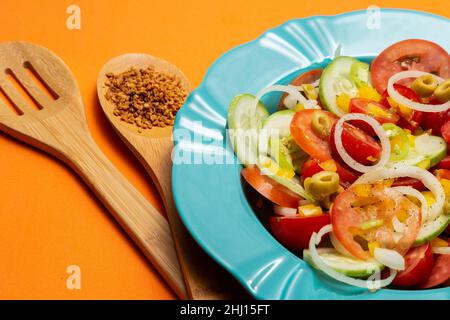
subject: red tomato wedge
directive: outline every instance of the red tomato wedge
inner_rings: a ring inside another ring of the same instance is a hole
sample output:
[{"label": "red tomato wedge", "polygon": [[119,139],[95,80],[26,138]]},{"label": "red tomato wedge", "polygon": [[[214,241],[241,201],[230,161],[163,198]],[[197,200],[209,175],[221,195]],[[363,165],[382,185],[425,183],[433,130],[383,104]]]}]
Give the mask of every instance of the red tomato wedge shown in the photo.
[{"label": "red tomato wedge", "polygon": [[405,270],[399,272],[393,282],[394,285],[401,287],[408,287],[417,285],[428,279],[433,269],[434,261],[431,245],[429,243],[409,250],[405,257]]},{"label": "red tomato wedge", "polygon": [[450,156],[448,155],[437,164],[435,168],[439,169],[443,169],[450,170]]},{"label": "red tomato wedge", "polygon": [[426,191],[427,189],[421,181],[417,179],[406,177],[401,177],[403,178],[398,178],[393,182],[392,187],[402,186],[406,186],[411,187],[419,191]]},{"label": "red tomato wedge", "polygon": [[[290,84],[294,86],[299,86],[305,84],[309,84],[313,83],[319,79],[320,79],[323,70],[321,69],[313,69],[302,74],[293,80],[292,80]],[[279,109],[285,109],[284,104],[284,100],[287,96],[289,94],[285,93],[280,100]]]},{"label": "red tomato wedge", "polygon": [[[360,174],[348,167],[345,163],[341,163],[334,159],[335,162],[340,181],[340,184],[346,186],[356,181]],[[319,172],[324,171],[324,169],[320,166],[320,162],[315,159],[308,159],[303,165],[301,172],[301,179],[303,182],[306,178],[310,177]]]},{"label": "red tomato wedge", "polygon": [[431,271],[431,276],[418,286],[421,288],[424,289],[435,287],[444,283],[450,279],[450,255],[437,255],[435,263]]},{"label": "red tomato wedge", "polygon": [[297,208],[299,201],[303,199],[285,187],[279,184],[269,177],[265,175],[261,174],[260,170],[254,165],[247,167],[243,169],[241,173],[245,180],[256,190],[262,195],[274,203],[280,206],[284,207]]},{"label": "red tomato wedge", "polygon": [[327,111],[321,110],[315,110],[309,109],[296,112],[291,123],[290,128],[291,133],[295,141],[302,150],[312,157],[320,161],[325,161],[333,158],[332,157],[330,146],[328,139],[323,139],[316,135],[311,125],[313,113],[320,112],[326,115],[331,119],[333,124],[337,122],[337,117],[333,114]]},{"label": "red tomato wedge", "polygon": [[[380,103],[390,108],[394,108],[399,114],[400,118],[397,125],[404,129],[407,129],[413,132],[420,126],[423,119],[424,113],[420,111],[411,110],[406,113],[399,110],[397,106],[391,105],[388,99],[389,95],[386,89],[382,95]],[[420,102],[420,99],[414,91],[408,87],[398,84],[394,84],[395,90],[403,96],[412,101],[416,102]]]},{"label": "red tomato wedge", "polygon": [[313,232],[318,232],[321,228],[330,223],[330,218],[329,214],[324,214],[320,216],[303,218],[298,216],[294,217],[284,217],[270,216],[269,223],[272,233],[277,240],[288,249],[294,251],[299,251],[309,247],[309,242]]},{"label": "red tomato wedge", "polygon": [[378,92],[382,93],[386,90],[388,81],[391,76],[399,72],[407,70],[417,70],[436,74],[446,79],[450,77],[450,57],[445,49],[434,43],[429,41],[417,39],[411,39],[398,42],[387,48],[376,57],[371,66],[371,76],[372,82]]},{"label": "red tomato wedge", "polygon": [[[446,110],[448,111],[436,112],[424,112],[422,121],[421,126],[424,130],[432,130],[432,134],[435,135],[441,135],[441,129],[445,122],[449,120],[450,119],[449,115],[450,111]],[[442,103],[435,98],[433,96],[430,100],[429,104],[440,104]]]},{"label": "red tomato wedge", "polygon": [[[334,235],[347,251],[356,257],[362,259],[367,259],[371,257],[366,248],[368,243],[377,241],[381,248],[394,249],[404,256],[413,244],[420,228],[421,222],[421,214],[420,209],[407,198],[388,187],[382,184],[376,184],[363,186],[368,193],[360,194],[360,186],[353,186],[344,191],[337,196],[331,209],[331,217]],[[406,228],[404,234],[398,241],[394,241],[394,232],[391,222],[393,217],[401,211],[409,213],[405,223]],[[366,228],[366,224],[374,221],[382,221],[376,227]]]},{"label": "red tomato wedge", "polygon": [[[360,113],[365,114],[371,116],[377,120],[381,124],[387,123],[391,123],[396,124],[399,120],[400,116],[392,109],[387,108],[386,106],[382,104],[372,100],[364,98],[353,98],[350,102],[349,109],[350,113]],[[361,129],[370,135],[375,137],[375,133],[372,127],[365,122],[356,120],[349,122],[352,124]]]},{"label": "red tomato wedge", "polygon": [[[381,147],[377,141],[362,130],[346,122],[343,125],[343,129],[341,137],[343,146],[349,155],[356,161],[362,164],[367,165],[373,164],[379,157],[382,151]],[[331,148],[333,155],[341,160],[335,144],[335,124],[332,128],[330,142]]]},{"label": "red tomato wedge", "polygon": [[450,121],[447,121],[441,128],[441,132],[442,136],[447,143],[450,143]]}]

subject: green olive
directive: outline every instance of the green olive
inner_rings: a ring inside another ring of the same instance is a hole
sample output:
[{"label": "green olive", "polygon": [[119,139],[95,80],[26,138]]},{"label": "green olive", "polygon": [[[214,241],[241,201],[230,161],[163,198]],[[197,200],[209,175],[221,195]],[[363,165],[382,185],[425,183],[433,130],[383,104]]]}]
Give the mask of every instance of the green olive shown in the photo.
[{"label": "green olive", "polygon": [[304,186],[307,192],[316,199],[323,199],[335,193],[339,190],[339,177],[337,173],[330,171],[322,171],[317,173],[311,177],[305,179]]},{"label": "green olive", "polygon": [[435,93],[436,98],[441,102],[444,103],[450,100],[450,79],[449,79],[445,81],[438,86],[434,93]]},{"label": "green olive", "polygon": [[311,123],[314,133],[321,138],[327,138],[330,134],[332,125],[332,121],[328,115],[321,111],[315,111],[312,115]]},{"label": "green olive", "polygon": [[430,97],[435,91],[438,86],[438,84],[435,78],[431,75],[425,75],[418,78],[411,84],[411,88],[415,91],[417,95],[423,98]]}]

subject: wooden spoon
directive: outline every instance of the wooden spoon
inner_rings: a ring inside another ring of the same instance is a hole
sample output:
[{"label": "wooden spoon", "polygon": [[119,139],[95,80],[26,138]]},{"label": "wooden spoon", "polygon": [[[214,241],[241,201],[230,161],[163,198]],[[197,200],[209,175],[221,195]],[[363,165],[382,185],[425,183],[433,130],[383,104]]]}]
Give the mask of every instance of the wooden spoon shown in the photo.
[{"label": "wooden spoon", "polygon": [[10,42],[0,44],[0,89],[7,101],[0,100],[0,130],[14,137],[43,150],[62,160],[75,170],[89,186],[181,298],[186,298],[186,291],[169,226],[164,218],[119,172],[96,145],[88,129],[82,101],[78,86],[70,70],[61,59],[45,48],[23,42]]},{"label": "wooden spoon", "polygon": [[105,84],[106,74],[111,73],[117,74],[128,70],[132,67],[142,69],[152,66],[158,71],[178,77],[186,90],[190,91],[190,86],[186,77],[178,68],[166,61],[146,54],[127,54],[114,58],[106,63],[100,72],[97,82],[98,96],[103,110],[110,122],[121,138],[143,165],[156,185],[162,197],[172,231],[180,262],[185,279],[190,299],[225,299],[240,298],[245,295],[234,279],[207,256],[189,234],[182,222],[175,206],[172,191],[172,166],[171,153],[173,148],[172,133],[172,127],[161,128],[157,127],[140,132],[138,127],[120,120],[120,118],[113,115],[114,105],[104,97],[108,89]]}]

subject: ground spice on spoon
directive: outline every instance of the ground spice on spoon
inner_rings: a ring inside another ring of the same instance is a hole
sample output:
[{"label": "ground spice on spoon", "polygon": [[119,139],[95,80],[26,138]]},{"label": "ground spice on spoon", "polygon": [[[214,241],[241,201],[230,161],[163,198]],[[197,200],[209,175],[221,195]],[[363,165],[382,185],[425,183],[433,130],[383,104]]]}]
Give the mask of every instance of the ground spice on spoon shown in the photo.
[{"label": "ground spice on spoon", "polygon": [[186,99],[188,94],[187,90],[183,87],[180,79],[174,75],[169,75],[155,70],[151,65],[146,69],[142,69],[130,68],[129,70],[119,74],[107,73],[105,84],[108,89],[105,95],[106,99],[115,105],[113,112],[114,116],[119,117],[123,121],[137,126],[140,132],[144,129],[150,129],[154,127],[164,127],[173,125],[176,114]]}]

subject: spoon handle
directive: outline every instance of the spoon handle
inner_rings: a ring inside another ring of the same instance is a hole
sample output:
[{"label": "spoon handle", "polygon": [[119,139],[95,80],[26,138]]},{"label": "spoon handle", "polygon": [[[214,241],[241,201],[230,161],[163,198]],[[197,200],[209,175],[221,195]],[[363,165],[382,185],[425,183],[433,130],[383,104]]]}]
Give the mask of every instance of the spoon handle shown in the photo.
[{"label": "spoon handle", "polygon": [[119,223],[161,274],[180,298],[186,298],[187,294],[170,229],[167,221],[115,167],[97,146],[90,135],[86,133],[67,143],[67,139],[62,147],[64,160],[81,176]]},{"label": "spoon handle", "polygon": [[172,189],[172,163],[171,154],[173,147],[173,143],[170,136],[165,138],[152,138],[152,148],[142,148],[139,151],[128,143],[126,143],[137,156],[151,177],[158,189],[163,201],[165,207],[177,250],[180,263],[186,283],[188,295],[190,299],[199,300],[219,300],[242,299],[248,296],[233,277],[209,257],[200,247],[192,237],[184,225],[179,214],[174,201]]}]

